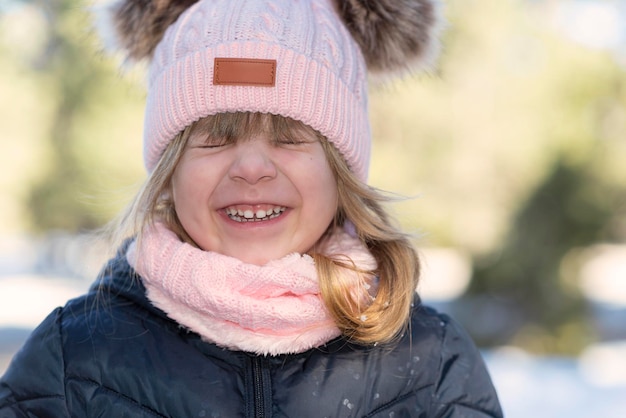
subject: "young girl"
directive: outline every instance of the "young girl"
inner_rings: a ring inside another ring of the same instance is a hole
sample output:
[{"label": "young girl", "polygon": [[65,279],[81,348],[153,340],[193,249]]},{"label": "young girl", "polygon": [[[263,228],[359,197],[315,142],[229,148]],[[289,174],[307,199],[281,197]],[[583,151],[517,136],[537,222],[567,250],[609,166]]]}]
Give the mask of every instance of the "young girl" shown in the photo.
[{"label": "young girl", "polygon": [[117,237],[127,237],[88,294],[56,310],[37,328],[0,381],[0,417],[502,417],[495,391],[476,347],[453,320],[421,305],[415,292],[419,268],[417,255],[406,236],[391,223],[382,207],[383,197],[366,185],[370,140],[367,112],[367,71],[388,72],[432,62],[438,27],[438,6],[433,1],[229,0],[121,0],[110,8],[121,41],[131,58],[151,60],[145,124],[144,153],[149,179],[115,229]]}]

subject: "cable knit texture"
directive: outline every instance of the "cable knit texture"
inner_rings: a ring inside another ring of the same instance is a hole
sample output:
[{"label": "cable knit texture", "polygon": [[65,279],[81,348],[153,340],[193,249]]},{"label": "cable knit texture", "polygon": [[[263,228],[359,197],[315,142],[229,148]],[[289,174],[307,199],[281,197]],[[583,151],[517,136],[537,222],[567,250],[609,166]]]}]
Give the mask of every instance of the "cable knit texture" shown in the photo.
[{"label": "cable knit texture", "polygon": [[[326,309],[320,295],[318,279],[313,259],[309,255],[291,254],[262,266],[247,264],[235,258],[201,250],[179,240],[177,236],[162,224],[158,224],[143,235],[140,251],[132,244],[127,253],[127,259],[142,278],[151,302],[180,324],[199,334],[206,340],[227,348],[260,354],[300,353],[323,344],[341,334]],[[323,253],[345,259],[349,257],[360,269],[371,270],[376,269],[376,262],[369,252],[358,240],[342,230],[337,231],[321,244]],[[343,268],[344,280],[349,280],[358,301],[370,300],[372,276]]]},{"label": "cable knit texture", "polygon": [[[317,130],[329,139],[342,154],[353,172],[362,180],[366,180],[370,154],[371,137],[367,113],[367,82],[365,62],[358,46],[337,14],[330,0],[264,0],[256,1],[234,0],[201,0],[182,14],[174,24],[168,28],[151,61],[144,133],[144,155],[146,167],[150,171],[154,168],[166,146],[180,131],[193,122],[205,116],[225,112],[251,111],[283,115],[301,121]],[[213,63],[216,58],[240,58],[273,59],[277,61],[275,87],[213,85]]]}]

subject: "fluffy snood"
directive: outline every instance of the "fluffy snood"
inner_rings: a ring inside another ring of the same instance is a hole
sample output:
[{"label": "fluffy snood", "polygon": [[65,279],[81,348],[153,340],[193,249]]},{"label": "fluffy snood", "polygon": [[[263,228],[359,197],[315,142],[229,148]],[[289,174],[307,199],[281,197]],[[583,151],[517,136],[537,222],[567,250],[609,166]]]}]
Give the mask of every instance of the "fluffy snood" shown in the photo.
[{"label": "fluffy snood", "polygon": [[[143,280],[150,301],[178,323],[199,334],[205,340],[230,349],[263,354],[299,353],[321,345],[341,334],[321,300],[318,279],[313,259],[309,256],[294,253],[260,266],[245,263],[235,258],[201,250],[179,240],[177,236],[160,223],[142,236],[140,252],[133,243],[127,253],[127,259]],[[323,244],[325,254],[351,259],[360,269],[371,271],[376,268],[376,262],[368,251],[360,242],[343,231],[338,230]],[[360,301],[370,300],[372,277],[343,268],[342,279],[351,282],[353,295]]]}]

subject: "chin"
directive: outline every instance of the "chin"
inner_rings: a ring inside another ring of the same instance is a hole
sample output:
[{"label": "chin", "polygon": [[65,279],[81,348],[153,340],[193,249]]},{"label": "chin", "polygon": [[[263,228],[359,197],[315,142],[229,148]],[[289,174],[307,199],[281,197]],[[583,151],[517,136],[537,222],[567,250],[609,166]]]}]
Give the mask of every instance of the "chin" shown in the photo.
[{"label": "chin", "polygon": [[241,255],[237,255],[239,256],[233,256],[238,259],[245,263],[250,264],[261,266],[264,265],[273,260],[279,259],[283,257],[284,256],[273,256],[259,257],[258,255],[254,256],[246,257],[241,257]]}]

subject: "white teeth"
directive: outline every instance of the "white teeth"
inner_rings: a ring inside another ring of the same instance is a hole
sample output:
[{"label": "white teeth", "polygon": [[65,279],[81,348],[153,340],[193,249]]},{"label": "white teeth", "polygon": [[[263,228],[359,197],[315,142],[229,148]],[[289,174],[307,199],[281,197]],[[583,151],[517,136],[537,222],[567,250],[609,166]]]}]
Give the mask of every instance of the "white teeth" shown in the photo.
[{"label": "white teeth", "polygon": [[281,215],[286,208],[284,207],[277,206],[266,210],[259,209],[255,213],[251,210],[243,210],[232,207],[226,208],[225,213],[233,220],[239,222],[257,222],[275,218]]}]

